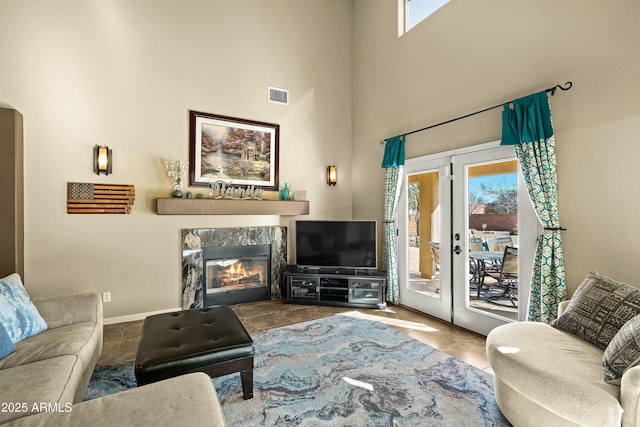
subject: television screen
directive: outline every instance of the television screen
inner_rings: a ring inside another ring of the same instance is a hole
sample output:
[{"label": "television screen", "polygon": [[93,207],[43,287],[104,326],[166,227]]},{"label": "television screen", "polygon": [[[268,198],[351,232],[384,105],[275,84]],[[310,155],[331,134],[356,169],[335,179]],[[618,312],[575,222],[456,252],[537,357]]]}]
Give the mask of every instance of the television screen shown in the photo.
[{"label": "television screen", "polygon": [[370,220],[333,221],[327,220],[298,220],[296,224],[295,236],[296,246],[296,263],[300,266],[358,268],[377,269],[377,239],[376,221]]}]

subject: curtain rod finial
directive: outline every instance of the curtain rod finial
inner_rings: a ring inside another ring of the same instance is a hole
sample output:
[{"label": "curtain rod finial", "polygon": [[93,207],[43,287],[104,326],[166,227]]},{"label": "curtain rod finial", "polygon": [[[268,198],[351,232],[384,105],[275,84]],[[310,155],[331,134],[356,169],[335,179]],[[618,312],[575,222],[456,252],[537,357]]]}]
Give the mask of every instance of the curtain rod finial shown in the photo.
[{"label": "curtain rod finial", "polygon": [[557,85],[551,88],[546,90],[546,91],[551,93],[551,96],[554,96],[555,94],[556,89],[561,89],[559,90],[565,91],[570,90],[573,85],[574,84],[570,81],[567,81],[564,86],[560,85]]}]

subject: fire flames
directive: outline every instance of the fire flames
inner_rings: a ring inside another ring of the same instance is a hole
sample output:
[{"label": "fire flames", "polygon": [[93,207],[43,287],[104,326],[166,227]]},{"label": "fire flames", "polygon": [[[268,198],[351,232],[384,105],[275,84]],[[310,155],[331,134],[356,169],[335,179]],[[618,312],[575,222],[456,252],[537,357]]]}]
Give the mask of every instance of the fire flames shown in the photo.
[{"label": "fire flames", "polygon": [[268,272],[266,263],[251,261],[247,262],[237,259],[235,260],[223,260],[223,262],[217,262],[207,265],[207,283],[206,285],[207,293],[211,293],[233,291],[253,288],[268,287],[268,280],[265,276]]},{"label": "fire flames", "polygon": [[230,276],[237,277],[241,277],[246,275],[246,270],[243,264],[232,264],[228,269],[228,273]]},{"label": "fire flames", "polygon": [[262,279],[262,268],[256,268],[250,271],[246,270],[244,264],[240,263],[235,263],[228,267],[225,273],[221,276],[227,276],[222,279],[224,286],[228,286],[245,282],[260,282]]}]

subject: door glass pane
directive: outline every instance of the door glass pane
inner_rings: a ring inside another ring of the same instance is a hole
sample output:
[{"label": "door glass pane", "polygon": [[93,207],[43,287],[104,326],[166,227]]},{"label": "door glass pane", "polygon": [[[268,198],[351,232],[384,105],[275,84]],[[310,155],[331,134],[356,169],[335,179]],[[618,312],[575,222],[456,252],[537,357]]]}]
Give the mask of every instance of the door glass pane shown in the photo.
[{"label": "door glass pane", "polygon": [[[509,160],[468,166],[466,175],[467,179],[467,243],[469,292],[468,307],[511,319],[517,320],[518,312],[518,260],[517,254],[518,242],[518,189],[517,160]],[[513,248],[505,252],[505,247]]]},{"label": "door glass pane", "polygon": [[408,176],[408,211],[409,245],[409,278],[408,285],[411,290],[417,291],[434,298],[440,298],[440,253],[441,232],[440,209],[440,184],[439,171],[433,171]]}]

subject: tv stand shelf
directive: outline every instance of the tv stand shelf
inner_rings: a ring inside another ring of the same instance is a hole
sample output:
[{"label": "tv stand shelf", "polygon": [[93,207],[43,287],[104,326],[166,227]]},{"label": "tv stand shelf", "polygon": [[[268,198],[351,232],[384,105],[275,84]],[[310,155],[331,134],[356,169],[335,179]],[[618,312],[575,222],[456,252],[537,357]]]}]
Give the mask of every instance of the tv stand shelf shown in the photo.
[{"label": "tv stand shelf", "polygon": [[329,269],[313,270],[309,269],[302,271],[285,273],[286,287],[286,303],[325,305],[366,308],[377,308],[384,300],[386,284],[386,278],[383,273],[375,272],[366,272],[350,270]]}]

